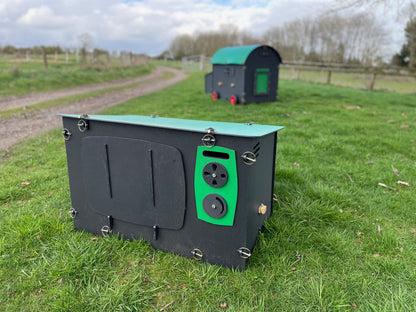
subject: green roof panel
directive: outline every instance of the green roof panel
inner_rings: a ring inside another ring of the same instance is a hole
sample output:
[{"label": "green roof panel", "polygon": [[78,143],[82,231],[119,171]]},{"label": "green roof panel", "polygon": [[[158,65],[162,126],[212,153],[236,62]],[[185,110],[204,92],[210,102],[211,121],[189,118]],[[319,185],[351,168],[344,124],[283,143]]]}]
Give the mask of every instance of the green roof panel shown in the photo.
[{"label": "green roof panel", "polygon": [[[90,115],[84,119],[91,120],[95,120],[100,121],[144,126],[165,128],[206,133],[208,128],[214,128],[217,134],[238,136],[247,137],[260,137],[283,129],[283,126],[251,124],[251,125],[235,123],[192,120],[146,116],[130,115]],[[79,115],[62,114],[58,114],[58,116],[73,118],[79,118]]]},{"label": "green roof panel", "polygon": [[247,58],[254,49],[260,47],[260,45],[251,45],[247,46],[243,46],[227,47],[217,50],[214,54],[211,59],[211,64],[236,64],[241,65],[245,64]]}]

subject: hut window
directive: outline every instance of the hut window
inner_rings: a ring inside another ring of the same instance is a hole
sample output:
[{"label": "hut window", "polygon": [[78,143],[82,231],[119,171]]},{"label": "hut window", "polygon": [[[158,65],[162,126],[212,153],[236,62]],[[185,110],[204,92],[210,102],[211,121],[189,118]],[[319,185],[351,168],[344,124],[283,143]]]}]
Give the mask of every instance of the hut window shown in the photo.
[{"label": "hut window", "polygon": [[227,77],[231,77],[234,76],[234,68],[232,67],[225,67],[225,74]]},{"label": "hut window", "polygon": [[269,93],[270,73],[270,69],[268,68],[257,68],[255,74],[255,78],[254,93],[257,95],[264,95]]}]

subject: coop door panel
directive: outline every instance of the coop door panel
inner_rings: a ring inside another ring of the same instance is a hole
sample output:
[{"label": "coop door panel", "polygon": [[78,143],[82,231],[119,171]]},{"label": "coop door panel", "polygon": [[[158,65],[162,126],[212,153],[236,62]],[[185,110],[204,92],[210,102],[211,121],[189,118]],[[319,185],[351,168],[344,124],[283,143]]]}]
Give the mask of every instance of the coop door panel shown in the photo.
[{"label": "coop door panel", "polygon": [[270,77],[270,73],[268,68],[259,68],[256,70],[255,77],[255,94],[258,95],[265,95],[269,93],[269,86],[270,82],[269,81]]},{"label": "coop door panel", "polygon": [[101,214],[110,215],[116,220],[120,220],[146,226],[152,226],[156,225],[161,228],[174,229],[180,229],[183,224],[185,209],[185,182],[184,171],[181,153],[175,147],[143,140],[113,137],[86,137],[82,141],[81,153],[85,194],[90,208]]}]

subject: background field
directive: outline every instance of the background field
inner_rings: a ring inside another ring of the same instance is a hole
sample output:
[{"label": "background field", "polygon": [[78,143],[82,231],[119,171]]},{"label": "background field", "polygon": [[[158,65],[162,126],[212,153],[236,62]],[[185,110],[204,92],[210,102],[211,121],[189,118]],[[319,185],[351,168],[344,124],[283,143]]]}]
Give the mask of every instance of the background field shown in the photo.
[{"label": "background field", "polygon": [[[390,92],[372,92],[287,80],[280,81],[278,102],[232,106],[224,101],[211,102],[209,95],[203,93],[203,74],[197,72],[185,81],[162,91],[133,100],[107,110],[106,114],[156,114],[166,117],[241,122],[251,120],[257,123],[285,126],[278,141],[274,192],[278,198],[273,213],[260,236],[246,271],[239,272],[156,251],[143,241],[131,242],[121,241],[114,237],[104,238],[74,231],[68,211],[71,207],[68,184],[64,143],[59,129],[31,139],[1,155],[0,174],[0,310],[13,311],[160,311],[164,308],[168,311],[297,311],[416,311],[416,200],[415,196],[416,174],[416,97]],[[409,186],[397,182],[406,182]]]},{"label": "background field", "polygon": [[[415,76],[395,75],[384,75],[378,74],[375,79],[374,90],[381,91],[393,91],[399,93],[416,95],[416,80]],[[357,89],[367,89],[372,79],[371,74],[349,72],[339,72],[333,71],[331,75],[331,84],[333,85]],[[318,71],[306,70],[296,70],[294,71],[288,68],[282,68],[280,71],[280,77],[283,79],[298,80],[315,83],[326,84],[328,72],[327,70]]]},{"label": "background field", "polygon": [[4,56],[0,57],[0,98],[37,92],[43,92],[63,88],[68,88],[77,86],[135,77],[149,73],[153,67],[146,62],[139,61],[133,64],[125,65],[118,59],[111,58],[105,61],[98,61],[94,64],[83,65],[77,62],[73,55],[67,62],[61,54],[57,60],[53,59],[48,61],[48,69],[45,69],[42,61],[36,59],[29,61]]}]

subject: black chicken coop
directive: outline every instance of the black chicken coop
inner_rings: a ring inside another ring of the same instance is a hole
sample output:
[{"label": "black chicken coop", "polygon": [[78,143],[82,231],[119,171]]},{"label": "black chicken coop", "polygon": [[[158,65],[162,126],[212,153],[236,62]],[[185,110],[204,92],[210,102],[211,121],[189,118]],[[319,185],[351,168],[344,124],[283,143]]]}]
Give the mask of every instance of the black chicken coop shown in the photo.
[{"label": "black chicken coop", "polygon": [[262,102],[275,101],[277,97],[279,70],[279,66],[282,61],[280,55],[274,48],[264,45],[252,45],[248,46],[225,47],[219,50],[212,56],[211,61],[213,67],[213,71],[205,76],[205,93],[211,94],[213,100],[222,99],[228,100],[233,105],[239,103],[245,104],[253,102]]},{"label": "black chicken coop", "polygon": [[284,127],[250,124],[243,124],[138,116],[76,115],[62,115],[64,128],[62,132],[65,140],[72,207],[70,211],[76,229],[104,235],[115,234],[127,239],[145,239],[155,248],[176,253],[184,256],[230,267],[244,269],[247,259],[251,254],[259,231],[267,218],[271,215],[273,202],[274,176],[277,132]]}]

